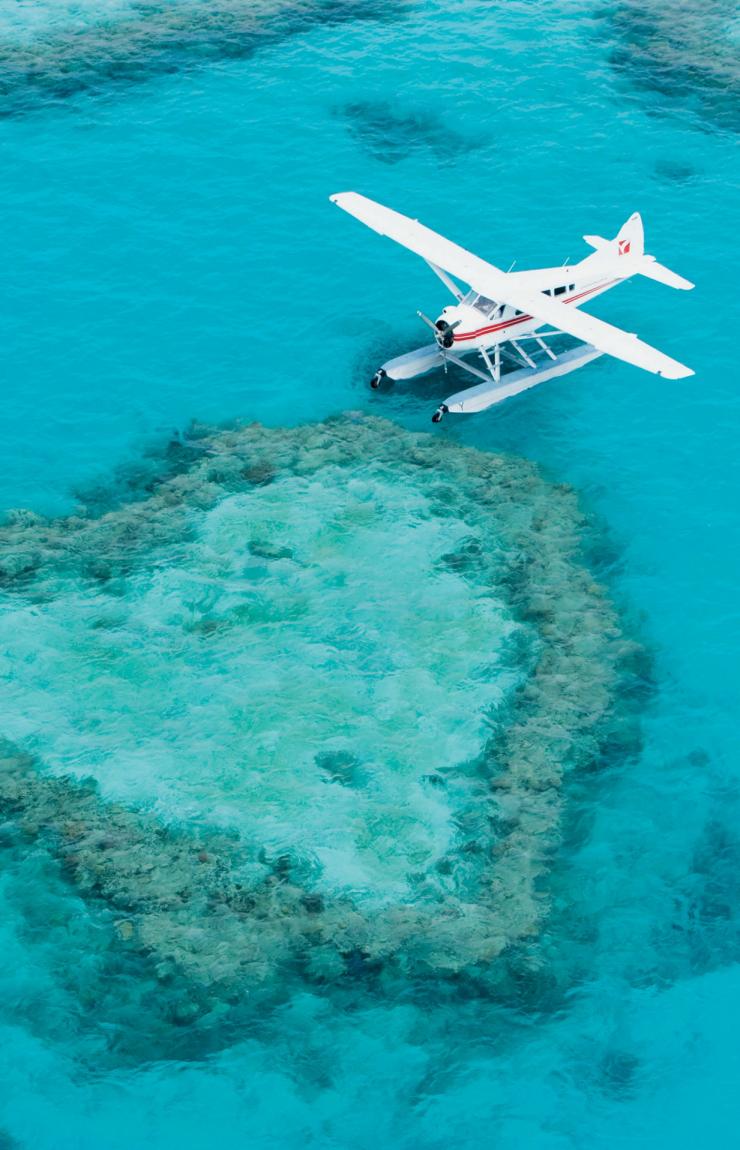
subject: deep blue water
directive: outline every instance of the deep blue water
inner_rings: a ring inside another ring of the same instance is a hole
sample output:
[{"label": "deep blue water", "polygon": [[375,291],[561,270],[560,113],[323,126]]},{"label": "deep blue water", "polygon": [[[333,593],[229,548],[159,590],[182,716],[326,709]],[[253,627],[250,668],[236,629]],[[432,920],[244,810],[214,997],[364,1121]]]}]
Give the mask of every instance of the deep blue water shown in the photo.
[{"label": "deep blue water", "polygon": [[[1,505],[59,514],[116,467],[190,422],[247,418],[285,426],[360,407],[423,430],[449,387],[439,377],[387,393],[369,393],[366,381],[381,360],[424,339],[415,309],[435,314],[445,293],[423,265],[335,211],[327,195],[351,187],[407,212],[506,268],[582,258],[582,232],[612,235],[634,209],[644,214],[647,250],[698,284],[690,296],[638,281],[600,299],[593,309],[696,368],[696,377],[673,383],[604,360],[471,420],[449,418],[435,433],[537,461],[551,478],[573,484],[614,545],[611,591],[654,657],[655,691],[643,717],[642,752],[589,793],[590,830],[567,847],[567,922],[584,925],[575,986],[556,1012],[479,1011],[473,1003],[443,1005],[431,1018],[409,998],[338,1011],[304,996],[286,1003],[276,1025],[247,1035],[210,1059],[93,1069],[78,1062],[74,1045],[46,1044],[14,1018],[2,1030],[0,1125],[12,1147],[478,1147],[587,1148],[731,1146],[737,1129],[738,855],[739,581],[735,252],[740,221],[736,59],[729,4],[673,19],[670,4],[648,4],[649,21],[630,3],[480,3],[475,1],[264,14],[260,34],[187,25],[165,38],[163,10],[138,6],[136,67],[114,66],[134,32],[125,22],[97,36],[82,5],[74,17],[89,38],[81,52],[58,13],[56,30],[24,29],[19,43],[37,45],[38,85],[23,81],[3,55],[0,190]],[[13,901],[5,907],[4,998],[16,998],[30,959],[12,925]],[[568,947],[553,940],[552,962],[568,962]],[[65,92],[77,69],[86,90]]]}]

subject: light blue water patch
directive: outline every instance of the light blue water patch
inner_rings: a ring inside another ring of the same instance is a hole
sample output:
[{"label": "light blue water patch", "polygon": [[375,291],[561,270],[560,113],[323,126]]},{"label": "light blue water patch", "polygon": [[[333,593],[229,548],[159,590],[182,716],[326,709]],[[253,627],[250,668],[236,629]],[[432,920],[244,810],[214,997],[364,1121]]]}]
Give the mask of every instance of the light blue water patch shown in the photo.
[{"label": "light blue water patch", "polygon": [[83,0],[72,0],[68,2],[54,3],[35,0],[31,3],[20,3],[16,0],[3,0],[0,4],[0,25],[4,37],[13,38],[23,42],[48,31],[68,31],[88,27],[91,21],[114,18],[123,13],[130,12],[132,7],[130,0],[112,0],[104,6]]},{"label": "light blue water patch", "polygon": [[[658,6],[639,53],[624,26],[589,5],[423,5],[385,22],[322,25],[243,60],[180,72],[125,91],[117,86],[2,124],[2,504],[56,511],[149,438],[160,439],[195,416],[213,420],[241,415],[283,425],[362,405],[420,427],[457,383],[440,377],[375,397],[366,391],[367,378],[386,357],[426,339],[413,314],[447,302],[426,268],[330,208],[328,193],[353,186],[425,221],[506,268],[581,256],[581,232],[612,234],[635,208],[644,215],[648,250],[699,285],[691,296],[639,281],[606,296],[593,309],[697,368],[697,377],[674,385],[604,360],[474,421],[442,424],[439,433],[494,450],[506,446],[576,484],[608,523],[615,539],[613,582],[639,615],[656,652],[658,688],[640,758],[583,793],[566,855],[565,939],[553,955],[577,980],[567,1008],[549,1018],[441,1006],[431,1014],[407,1003],[348,1014],[297,999],[266,1041],[256,1036],[203,1065],[161,1065],[91,1080],[21,1028],[5,1032],[6,1129],[24,1146],[90,1145],[202,1146],[204,1129],[221,1144],[348,1146],[477,1146],[485,1138],[503,1147],[681,1146],[731,1143],[738,1120],[731,1092],[738,911],[733,872],[737,820],[738,436],[731,239],[738,232],[738,166],[731,75],[686,68],[662,33],[671,7]],[[639,67],[664,61],[659,88]]]},{"label": "light blue water patch", "polygon": [[[446,795],[423,780],[480,755],[491,733],[490,717],[521,678],[518,666],[506,666],[518,629],[506,606],[438,564],[470,538],[471,526],[456,517],[436,519],[424,494],[373,466],[349,480],[339,468],[308,479],[284,479],[249,495],[234,495],[195,520],[193,543],[176,545],[130,582],[123,596],[119,585],[86,593],[74,584],[46,604],[5,602],[1,624],[4,734],[27,747],[58,773],[98,777],[106,797],[146,803],[168,822],[194,817],[237,830],[278,856],[286,851],[320,867],[327,890],[351,890],[374,902],[408,896],[407,874],[434,866],[452,847],[458,833]],[[394,578],[378,578],[378,564]]]}]

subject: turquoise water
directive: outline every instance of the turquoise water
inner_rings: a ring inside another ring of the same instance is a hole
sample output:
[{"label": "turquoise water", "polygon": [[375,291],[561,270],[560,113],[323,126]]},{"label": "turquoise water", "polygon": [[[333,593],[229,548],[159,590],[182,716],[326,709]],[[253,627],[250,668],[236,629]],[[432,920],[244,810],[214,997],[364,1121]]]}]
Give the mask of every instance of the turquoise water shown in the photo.
[{"label": "turquoise water", "polygon": [[[280,962],[243,1018],[224,992],[206,1023],[166,1025],[145,994],[148,973],[100,946],[107,927],[78,877],[70,887],[43,837],[9,838],[3,884],[2,1133],[8,1147],[478,1147],[672,1147],[732,1144],[737,1123],[738,820],[738,402],[732,347],[738,198],[736,8],[721,2],[677,17],[671,4],[266,5],[175,4],[3,5],[1,218],[2,506],[54,516],[138,500],[174,431],[241,418],[289,428],[357,408],[418,432],[453,386],[438,377],[376,395],[366,381],[382,360],[425,339],[414,309],[435,313],[442,288],[424,267],[331,208],[328,193],[353,187],[414,215],[506,268],[584,255],[581,232],[612,234],[635,208],[645,219],[648,251],[698,283],[691,296],[635,281],[593,308],[696,368],[696,377],[674,384],[604,361],[470,421],[444,421],[437,439],[533,461],[545,476],[537,518],[553,526],[544,554],[557,575],[554,652],[581,580],[565,542],[584,524],[557,500],[558,483],[572,484],[590,518],[587,561],[616,602],[625,632],[649,651],[651,689],[640,694],[641,744],[572,784],[558,818],[545,921],[518,987],[426,985],[415,937],[371,942],[392,973],[379,989],[364,958],[352,980],[309,980]],[[513,503],[494,499],[496,523],[484,522],[456,455],[448,465],[457,499],[409,480],[398,452],[381,467],[309,477],[292,454],[279,481],[215,497],[192,480],[182,517],[130,569],[91,542],[114,571],[93,585],[81,578],[74,521],[52,520],[71,557],[7,594],[1,630],[3,735],[39,759],[41,776],[96,777],[103,795],[189,833],[245,834],[268,851],[250,860],[247,887],[282,854],[301,860],[295,889],[351,903],[371,926],[446,897],[480,906],[485,872],[459,866],[460,828],[478,793],[474,771],[443,792],[433,780],[482,755],[492,713],[501,720],[548,634],[511,599],[498,570],[469,577],[457,560],[471,534],[509,553],[516,518],[531,512],[530,472],[512,471]],[[492,935],[454,926],[425,964],[439,974],[457,949],[479,962]],[[595,706],[611,685],[594,679],[613,617],[601,610],[592,625],[598,659],[568,673]],[[155,836],[148,823],[131,832],[132,856]],[[243,583],[264,588],[244,614]],[[32,521],[21,547],[45,547]],[[517,915],[495,937],[527,933]],[[126,911],[111,935],[129,941]],[[166,963],[167,938],[149,946]]]}]

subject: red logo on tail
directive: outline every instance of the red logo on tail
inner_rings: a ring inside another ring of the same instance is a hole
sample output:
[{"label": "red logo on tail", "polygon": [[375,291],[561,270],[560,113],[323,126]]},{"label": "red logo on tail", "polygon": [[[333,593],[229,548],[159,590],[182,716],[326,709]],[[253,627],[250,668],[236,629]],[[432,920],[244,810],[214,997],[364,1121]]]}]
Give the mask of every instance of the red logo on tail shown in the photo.
[{"label": "red logo on tail", "polygon": [[630,240],[618,240],[618,252],[619,256],[630,253]]}]

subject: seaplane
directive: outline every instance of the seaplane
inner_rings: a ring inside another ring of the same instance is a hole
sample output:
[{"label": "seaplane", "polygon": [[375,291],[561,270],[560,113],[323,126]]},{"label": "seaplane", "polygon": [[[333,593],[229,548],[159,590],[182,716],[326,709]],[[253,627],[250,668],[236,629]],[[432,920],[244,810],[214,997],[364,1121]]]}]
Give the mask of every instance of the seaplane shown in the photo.
[{"label": "seaplane", "polygon": [[[477,256],[413,219],[353,191],[331,195],[332,202],[373,230],[422,257],[455,299],[434,321],[419,311],[418,316],[434,332],[434,342],[386,362],[373,376],[370,387],[377,388],[386,381],[408,380],[454,363],[478,383],[447,398],[431,416],[436,424],[448,413],[477,413],[546,381],[567,374],[606,354],[671,380],[689,377],[695,372],[630,333],[582,311],[580,306],[637,274],[679,290],[691,290],[695,285],[645,253],[643,224],[639,213],[633,213],[611,241],[595,234],[582,237],[594,251],[576,264],[507,272]],[[468,286],[465,292],[455,280]]]}]

